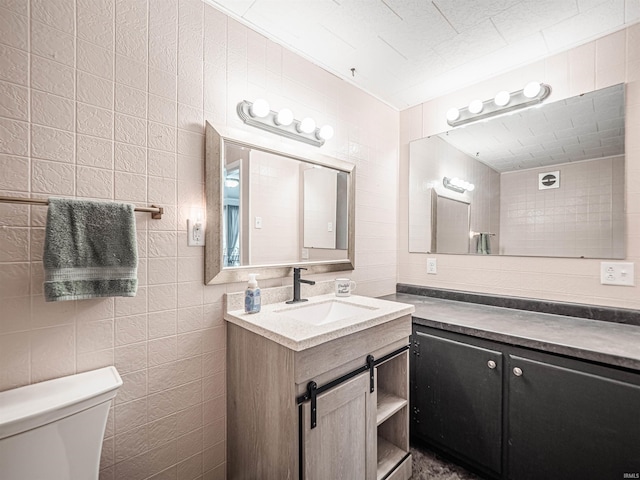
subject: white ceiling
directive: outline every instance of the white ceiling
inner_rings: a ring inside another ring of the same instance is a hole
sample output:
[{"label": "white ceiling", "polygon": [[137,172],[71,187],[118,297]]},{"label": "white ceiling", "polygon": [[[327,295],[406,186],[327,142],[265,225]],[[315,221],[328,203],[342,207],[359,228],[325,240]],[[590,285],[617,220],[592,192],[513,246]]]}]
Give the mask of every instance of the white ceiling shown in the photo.
[{"label": "white ceiling", "polygon": [[497,117],[483,122],[478,122],[453,129],[438,136],[462,152],[486,164],[498,172],[503,172],[526,168],[549,166],[565,163],[624,154],[624,142],[625,128],[624,124],[625,104],[624,85],[620,84],[586,94]]},{"label": "white ceiling", "polygon": [[[640,20],[640,0],[268,0],[206,0],[211,4],[271,39],[363,89],[392,106],[401,110],[498,74],[608,34]],[[350,73],[355,67],[355,77]]]}]

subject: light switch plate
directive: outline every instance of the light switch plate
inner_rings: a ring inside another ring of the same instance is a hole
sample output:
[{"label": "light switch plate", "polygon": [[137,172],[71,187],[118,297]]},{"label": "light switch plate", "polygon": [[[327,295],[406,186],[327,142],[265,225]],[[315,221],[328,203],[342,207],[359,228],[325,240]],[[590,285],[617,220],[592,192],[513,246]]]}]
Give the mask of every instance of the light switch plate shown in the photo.
[{"label": "light switch plate", "polygon": [[635,286],[634,267],[634,262],[601,262],[601,284],[606,285],[631,286]]},{"label": "light switch plate", "polygon": [[255,228],[257,229],[261,229],[262,227],[262,217],[256,216],[255,219]]}]

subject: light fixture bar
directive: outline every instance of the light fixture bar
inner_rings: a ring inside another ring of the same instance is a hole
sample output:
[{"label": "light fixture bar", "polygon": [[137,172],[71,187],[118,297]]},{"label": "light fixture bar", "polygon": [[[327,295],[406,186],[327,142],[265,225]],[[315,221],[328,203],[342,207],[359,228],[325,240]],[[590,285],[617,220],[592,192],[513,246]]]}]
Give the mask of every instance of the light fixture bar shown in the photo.
[{"label": "light fixture bar", "polygon": [[[453,127],[484,119],[493,116],[532,106],[540,103],[550,95],[551,91],[551,87],[545,83],[540,83],[539,91],[532,97],[527,96],[525,92],[529,87],[529,85],[523,89],[511,93],[507,104],[503,106],[498,106],[493,98],[482,102],[482,107],[478,113],[472,113],[468,107],[463,107],[458,110],[459,115],[456,119],[448,118],[447,123]],[[480,106],[474,104],[472,110],[476,110]]]},{"label": "light fixture bar", "polygon": [[290,125],[286,125],[278,124],[276,120],[278,113],[270,110],[266,116],[262,117],[255,117],[250,114],[250,109],[253,103],[245,100],[237,104],[237,112],[239,117],[243,120],[245,124],[249,125],[280,135],[318,147],[322,146],[325,142],[324,138],[319,137],[320,129],[316,128],[313,132],[309,133],[300,132],[297,128],[300,123],[300,121],[294,119]]},{"label": "light fixture bar", "polygon": [[443,177],[443,186],[448,189],[455,191],[459,193],[464,193],[467,191],[472,191],[476,188],[473,184],[460,179],[456,178]]}]

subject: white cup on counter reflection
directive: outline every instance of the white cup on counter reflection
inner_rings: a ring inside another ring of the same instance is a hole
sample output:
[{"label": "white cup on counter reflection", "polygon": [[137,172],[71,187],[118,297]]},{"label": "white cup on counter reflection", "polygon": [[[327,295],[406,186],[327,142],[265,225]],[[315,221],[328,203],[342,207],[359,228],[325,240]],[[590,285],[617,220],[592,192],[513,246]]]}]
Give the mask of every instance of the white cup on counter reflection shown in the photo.
[{"label": "white cup on counter reflection", "polygon": [[335,281],[335,295],[338,297],[347,297],[351,295],[351,292],[355,291],[356,287],[356,282],[351,280],[348,278],[336,278]]}]

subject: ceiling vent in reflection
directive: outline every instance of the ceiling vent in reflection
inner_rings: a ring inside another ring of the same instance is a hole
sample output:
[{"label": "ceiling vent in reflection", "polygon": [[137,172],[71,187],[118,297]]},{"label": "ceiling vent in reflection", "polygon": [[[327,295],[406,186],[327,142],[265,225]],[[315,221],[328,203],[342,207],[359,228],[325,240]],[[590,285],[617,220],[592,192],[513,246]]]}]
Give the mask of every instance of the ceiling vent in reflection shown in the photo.
[{"label": "ceiling vent in reflection", "polygon": [[556,171],[540,173],[538,175],[539,182],[538,185],[538,190],[552,189],[559,188],[560,184],[560,170]]}]

